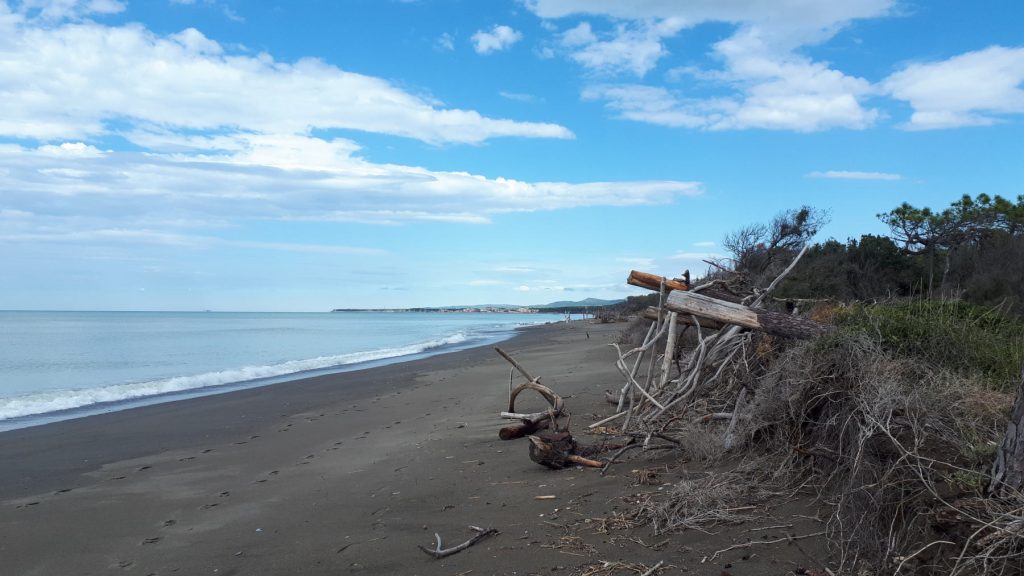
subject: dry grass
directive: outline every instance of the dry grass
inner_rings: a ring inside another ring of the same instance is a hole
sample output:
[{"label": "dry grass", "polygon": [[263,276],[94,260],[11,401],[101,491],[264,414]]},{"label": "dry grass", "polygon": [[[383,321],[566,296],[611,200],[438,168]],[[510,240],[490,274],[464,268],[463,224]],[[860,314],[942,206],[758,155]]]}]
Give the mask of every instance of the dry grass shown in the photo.
[{"label": "dry grass", "polygon": [[683,529],[706,531],[723,524],[733,524],[753,519],[762,514],[757,504],[772,495],[747,479],[746,475],[733,472],[708,474],[699,478],[679,480],[665,494],[655,493],[644,495],[638,498],[636,517],[640,522],[652,524],[655,535]]}]

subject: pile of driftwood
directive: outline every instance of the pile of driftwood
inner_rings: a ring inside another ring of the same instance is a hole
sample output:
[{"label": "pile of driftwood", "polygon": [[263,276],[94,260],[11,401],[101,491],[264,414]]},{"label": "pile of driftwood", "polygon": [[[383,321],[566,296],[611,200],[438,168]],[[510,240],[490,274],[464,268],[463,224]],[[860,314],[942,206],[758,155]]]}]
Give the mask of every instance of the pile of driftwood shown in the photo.
[{"label": "pile of driftwood", "polygon": [[[508,410],[500,414],[502,418],[518,420],[518,424],[505,427],[499,431],[499,437],[503,440],[510,440],[527,436],[530,442],[529,453],[531,460],[552,469],[560,469],[572,466],[604,467],[606,463],[586,457],[607,450],[606,446],[586,446],[578,443],[569,430],[571,415],[565,410],[564,401],[557,393],[540,383],[540,377],[535,377],[514,358],[499,347],[495,347],[496,351],[512,365],[513,372],[517,371],[527,381],[512,387],[512,375],[510,373]],[[549,404],[548,409],[534,413],[521,413],[516,411],[515,402],[519,395],[526,390],[532,390],[541,395]],[[559,426],[558,419],[563,416],[567,419],[563,427]]]},{"label": "pile of driftwood", "polygon": [[[807,339],[821,335],[830,330],[828,326],[798,315],[769,311],[763,307],[778,284],[792,269],[804,254],[802,250],[793,261],[767,288],[744,295],[727,291],[722,280],[692,286],[686,273],[683,278],[670,279],[632,270],[627,283],[659,292],[660,302],[658,307],[649,308],[644,315],[653,321],[641,345],[625,351],[615,344],[618,354],[616,365],[626,381],[620,391],[609,399],[617,406],[615,414],[592,424],[591,429],[620,420],[623,433],[643,438],[642,446],[647,448],[654,437],[671,441],[670,428],[684,416],[699,421],[728,420],[730,432],[734,427],[747,393],[746,388],[722,378],[734,365],[732,360],[744,358],[754,332],[785,338]],[[694,414],[687,407],[698,398],[707,399],[709,395],[719,399],[733,395],[734,409]],[[695,333],[697,345],[684,352],[678,344],[681,335],[690,329]],[[726,450],[734,443],[733,434],[727,433],[725,437]],[[657,349],[660,342],[664,342],[663,349]],[[727,389],[715,390],[716,385]]]},{"label": "pile of driftwood", "polygon": [[[788,338],[810,338],[824,333],[829,327],[802,317],[764,310],[760,306],[801,257],[802,251],[789,267],[766,289],[744,298],[720,289],[720,281],[692,287],[687,273],[684,278],[669,279],[637,271],[630,273],[628,283],[660,292],[662,304],[645,312],[653,321],[642,345],[624,352],[616,345],[619,355],[616,365],[625,378],[625,385],[612,400],[617,406],[616,414],[590,425],[594,428],[622,419],[621,436],[629,439],[624,444],[589,446],[578,443],[569,432],[570,417],[560,396],[542,383],[514,358],[499,347],[495,350],[511,364],[508,408],[500,417],[519,421],[500,430],[499,435],[502,440],[529,437],[531,460],[554,469],[576,465],[599,467],[604,470],[624,452],[641,447],[645,450],[673,448],[679,443],[668,430],[684,406],[701,391],[713,386],[734,357],[749,344],[751,330]],[[540,394],[548,403],[548,409],[532,413],[516,412],[516,399],[527,389]],[[677,356],[679,334],[691,328],[697,332],[698,346],[684,357]],[[733,418],[734,412],[715,412],[699,416],[706,421]],[[618,449],[614,454],[603,461],[592,459],[595,454]],[[513,387],[513,375],[518,372],[526,381]],[[664,340],[664,352],[659,358],[654,345]],[[741,390],[737,402],[742,402],[746,394]],[[567,422],[561,427],[558,419],[565,417]],[[664,441],[652,445],[654,439]]]}]

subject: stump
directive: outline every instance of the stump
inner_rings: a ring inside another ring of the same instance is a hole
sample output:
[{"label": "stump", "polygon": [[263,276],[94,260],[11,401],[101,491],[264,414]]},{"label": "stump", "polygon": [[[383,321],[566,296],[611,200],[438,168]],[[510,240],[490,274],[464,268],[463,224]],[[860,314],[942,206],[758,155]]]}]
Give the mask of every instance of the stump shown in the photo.
[{"label": "stump", "polygon": [[999,449],[992,471],[992,480],[988,489],[990,493],[1003,495],[1024,490],[1024,369],[1022,369],[1021,380],[1019,384],[1005,435]]}]

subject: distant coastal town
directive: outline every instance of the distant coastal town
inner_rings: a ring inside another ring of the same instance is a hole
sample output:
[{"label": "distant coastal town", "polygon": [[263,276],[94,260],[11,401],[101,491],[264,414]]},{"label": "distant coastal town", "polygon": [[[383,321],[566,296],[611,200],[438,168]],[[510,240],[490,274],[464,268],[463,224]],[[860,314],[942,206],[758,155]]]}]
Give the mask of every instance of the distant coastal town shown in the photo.
[{"label": "distant coastal town", "polygon": [[421,312],[448,313],[513,313],[524,314],[547,313],[561,313],[562,309],[546,308],[542,309],[526,307],[436,307],[420,307],[416,308],[354,309],[339,308],[330,312]]},{"label": "distant coastal town", "polygon": [[623,300],[604,300],[593,298],[587,298],[579,301],[559,301],[546,304],[525,306],[505,304],[490,304],[466,306],[424,307],[400,308],[341,308],[333,309],[332,312],[422,312],[445,313],[487,313],[532,314],[542,313],[557,314],[567,314],[592,313],[601,308],[621,304]]}]

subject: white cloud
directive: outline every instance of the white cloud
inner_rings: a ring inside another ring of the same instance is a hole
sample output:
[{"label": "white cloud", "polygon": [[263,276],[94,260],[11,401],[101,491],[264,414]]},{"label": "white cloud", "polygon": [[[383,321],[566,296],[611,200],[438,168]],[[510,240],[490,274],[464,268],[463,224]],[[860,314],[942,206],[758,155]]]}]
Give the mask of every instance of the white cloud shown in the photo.
[{"label": "white cloud", "polygon": [[591,69],[610,74],[625,72],[642,78],[668,53],[663,40],[701,23],[722,22],[738,26],[733,35],[713,45],[711,54],[724,63],[722,70],[701,70],[688,67],[690,73],[723,89],[723,94],[699,99],[659,87],[630,84],[593,86],[583,92],[585,97],[604,100],[622,118],[661,125],[715,130],[756,128],[781,130],[814,131],[838,127],[861,129],[873,125],[879,112],[862,104],[876,90],[867,80],[849,75],[797,53],[797,48],[826,41],[853,19],[886,16],[895,0],[852,0],[845,2],[782,0],[775,2],[740,1],[736,2],[652,0],[637,4],[605,0],[530,0],[526,5],[542,18],[559,18],[579,14],[603,16],[616,22],[614,32],[602,40],[587,21],[560,35],[561,46],[569,51],[569,57]]},{"label": "white cloud", "polygon": [[483,55],[498,51],[506,50],[522,39],[522,34],[508,26],[502,25],[495,25],[490,31],[478,30],[471,38],[476,52]]},{"label": "white cloud", "polygon": [[155,233],[177,233],[181,222],[197,221],[216,226],[259,220],[350,222],[394,225],[415,222],[487,223],[497,214],[594,206],[630,206],[669,202],[678,197],[699,194],[702,188],[693,182],[661,181],[568,183],[564,182],[531,182],[410,166],[370,162],[358,156],[358,145],[346,139],[326,140],[305,136],[238,135],[229,150],[196,150],[167,153],[103,151],[78,143],[32,147],[0,144],[0,190],[4,190],[5,209],[22,216],[25,234],[123,229],[126,221]]},{"label": "white cloud", "polygon": [[499,95],[504,98],[518,102],[529,103],[534,103],[543,100],[532,94],[501,91],[500,90]]},{"label": "white cloud", "polygon": [[440,50],[447,51],[453,51],[455,48],[454,43],[454,39],[452,35],[446,32],[441,35],[435,42],[435,46]]},{"label": "white cloud", "polygon": [[814,178],[837,179],[864,180],[871,180],[894,181],[901,180],[902,176],[898,174],[879,172],[855,171],[844,171],[830,170],[828,171],[816,171],[810,173],[806,176]]},{"label": "white cloud", "polygon": [[693,243],[693,246],[698,247],[712,247],[716,246],[716,242],[712,241],[699,241]]},{"label": "white cloud", "polygon": [[561,34],[561,41],[564,46],[571,48],[583,46],[597,42],[598,38],[593,32],[589,22],[582,22],[576,26],[566,31]]},{"label": "white cloud", "polygon": [[75,157],[97,157],[104,153],[93,146],[80,142],[66,142],[59,145],[44,145],[39,147],[38,151],[43,154],[52,156]]},{"label": "white cloud", "polygon": [[913,113],[905,128],[922,130],[967,126],[988,125],[998,122],[1006,114],[1024,114],[1024,47],[1014,48],[992,46],[985,49],[959,55],[943,61],[911,64],[887,78],[883,83],[884,89],[895,98],[908,102],[913,109]]},{"label": "white cloud", "polygon": [[656,66],[657,61],[667,53],[660,41],[660,36],[653,34],[648,30],[638,30],[620,26],[612,38],[605,41],[594,41],[571,54],[572,59],[590,69],[611,73],[627,71],[641,77]]},{"label": "white cloud", "polygon": [[475,143],[502,136],[572,138],[572,132],[560,125],[484,117],[476,111],[449,108],[409,93],[380,78],[349,72],[319,60],[303,59],[292,63],[278,61],[266,53],[255,56],[232,54],[194,28],[162,37],[136,25],[110,27],[91,22],[42,27],[15,15],[13,19],[0,17],[0,93],[4,93],[4,112],[0,119],[0,136],[42,139],[85,139],[113,132],[112,122],[131,127],[117,129],[130,135],[158,131],[174,134],[199,132],[305,134],[310,130],[340,128],[402,136],[434,143],[460,142]]},{"label": "white cloud", "polygon": [[608,108],[618,113],[617,117],[624,119],[672,127],[684,127],[693,128],[706,127],[715,117],[696,109],[703,105],[697,102],[687,104],[678,99],[673,93],[662,87],[631,84],[595,85],[585,88],[581,95],[584,100],[603,100]]},{"label": "white cloud", "polygon": [[578,14],[598,15],[625,20],[659,20],[676,19],[690,27],[706,22],[750,23],[768,27],[801,43],[821,39],[822,35],[831,35],[837,27],[853,19],[874,17],[887,13],[893,4],[893,0],[849,0],[842,2],[827,0],[775,0],[770,2],[750,0],[724,2],[719,0],[695,0],[683,2],[676,0],[645,0],[641,2],[623,2],[619,0],[526,0],[527,7],[541,18],[556,19]]},{"label": "white cloud", "polygon": [[23,0],[14,3],[15,11],[28,17],[51,21],[56,21],[68,19],[78,19],[95,14],[115,14],[121,12],[125,9],[125,4],[117,0]]}]

